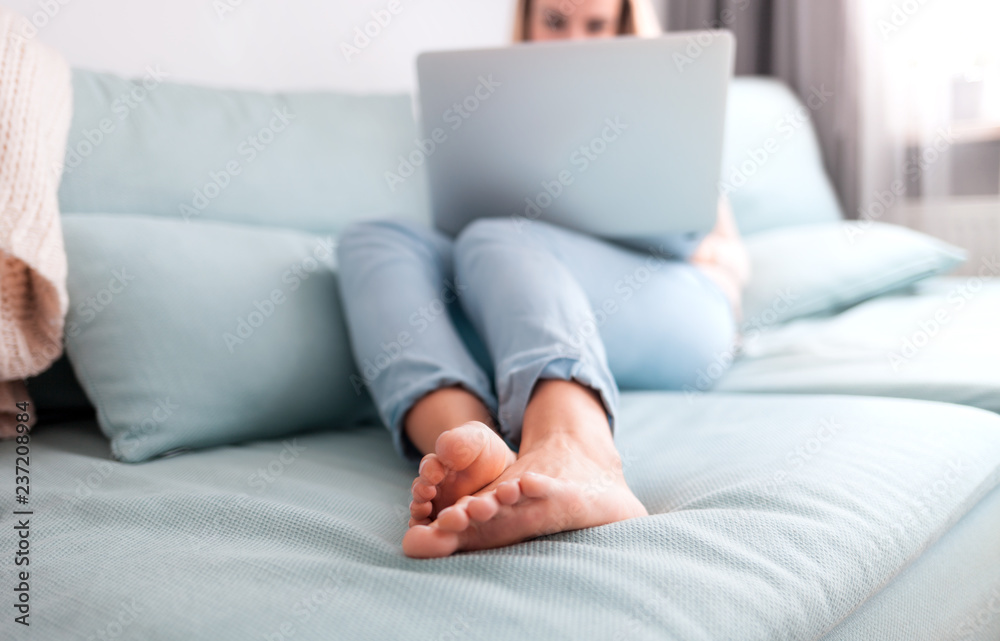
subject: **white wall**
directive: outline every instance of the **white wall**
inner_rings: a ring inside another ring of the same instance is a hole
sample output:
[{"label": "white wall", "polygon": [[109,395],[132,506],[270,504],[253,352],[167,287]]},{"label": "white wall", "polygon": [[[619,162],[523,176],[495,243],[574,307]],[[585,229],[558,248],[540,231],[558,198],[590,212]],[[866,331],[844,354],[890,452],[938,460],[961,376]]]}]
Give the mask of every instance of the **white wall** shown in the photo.
[{"label": "white wall", "polygon": [[39,28],[38,38],[63,53],[74,66],[134,76],[141,75],[146,65],[160,65],[172,81],[266,90],[338,89],[363,92],[407,91],[413,86],[413,60],[417,52],[430,49],[492,46],[507,43],[514,0],[396,0],[398,12],[361,53],[346,59],[340,44],[354,40],[354,30],[372,20],[372,11],[385,10],[389,0],[2,0],[5,7],[33,17]]}]

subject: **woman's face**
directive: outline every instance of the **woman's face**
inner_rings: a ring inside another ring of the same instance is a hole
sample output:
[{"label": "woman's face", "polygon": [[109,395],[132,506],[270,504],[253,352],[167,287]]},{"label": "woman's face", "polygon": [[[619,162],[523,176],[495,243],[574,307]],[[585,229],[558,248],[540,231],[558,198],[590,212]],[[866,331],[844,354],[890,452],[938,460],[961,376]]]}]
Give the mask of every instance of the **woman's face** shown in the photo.
[{"label": "woman's face", "polygon": [[530,8],[527,25],[527,39],[533,41],[613,37],[617,35],[623,8],[623,0],[530,0]]}]

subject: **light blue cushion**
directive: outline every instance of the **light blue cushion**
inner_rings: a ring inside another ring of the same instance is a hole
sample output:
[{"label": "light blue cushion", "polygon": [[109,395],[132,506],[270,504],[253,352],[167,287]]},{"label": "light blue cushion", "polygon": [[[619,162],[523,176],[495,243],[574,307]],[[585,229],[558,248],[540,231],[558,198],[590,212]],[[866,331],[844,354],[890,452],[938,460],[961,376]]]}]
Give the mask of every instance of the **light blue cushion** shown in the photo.
[{"label": "light blue cushion", "polygon": [[745,240],[751,263],[751,279],[744,292],[745,332],[757,332],[762,328],[801,317],[838,311],[880,294],[900,289],[932,276],[950,271],[966,260],[964,251],[927,235],[902,227],[878,223],[833,222],[829,223],[787,227],[760,233]]},{"label": "light blue cushion", "polygon": [[312,232],[336,232],[355,219],[392,216],[417,220],[426,219],[426,193],[422,172],[390,188],[384,175],[399,168],[399,156],[413,153],[417,134],[408,95],[360,96],[331,93],[269,94],[213,89],[173,84],[148,76],[135,82],[108,75],[76,70],[74,74],[74,115],[69,137],[66,169],[59,194],[61,210],[72,213],[141,213],[179,219],[184,217],[288,227]]},{"label": "light blue cushion", "polygon": [[179,448],[194,448],[287,434],[305,429],[350,423],[369,408],[367,396],[350,382],[354,369],[340,310],[331,239],[288,230],[121,215],[70,215],[63,218],[69,269],[70,310],[66,327],[67,350],[82,386],[97,409],[99,422],[119,460],[136,462]]},{"label": "light blue cushion", "polygon": [[804,318],[769,330],[747,340],[744,353],[714,387],[719,391],[753,393],[830,393],[914,398],[968,405],[1000,413],[1000,264],[994,260],[992,270],[983,270],[987,277],[973,276],[936,279],[919,284],[914,292],[878,297],[829,318]]},{"label": "light blue cushion", "polygon": [[[811,110],[805,106],[781,82],[758,78],[741,78],[733,81],[729,96],[726,139],[721,181],[723,192],[729,195],[740,231],[748,235],[783,226],[837,221],[843,218],[841,208],[824,167],[820,147],[810,119]],[[826,88],[819,88],[805,99],[817,109],[834,109]]]},{"label": "light blue cushion", "polygon": [[[995,488],[1000,480],[1000,417],[986,412],[938,403],[841,397],[766,397],[624,393],[617,435],[626,477],[652,515],[598,528],[562,533],[511,547],[435,560],[407,560],[399,548],[408,518],[409,487],[417,468],[395,456],[388,433],[380,427],[323,433],[208,450],[131,466],[105,460],[106,444],[82,424],[44,430],[32,439],[32,506],[45,519],[32,530],[32,628],[6,623],[16,641],[86,638],[237,641],[328,641],[332,639],[487,639],[491,641],[550,639],[684,641],[818,639],[857,612]],[[864,614],[869,626],[891,634],[845,636],[856,641],[912,641],[910,608],[888,607]],[[963,603],[973,616],[990,602],[991,581],[948,585],[948,604]],[[996,561],[996,539],[982,537],[957,560],[983,565]],[[910,606],[939,613],[934,590],[924,590]],[[0,467],[14,469],[13,443],[0,444]],[[14,529],[0,528],[1,549],[15,549]]]},{"label": "light blue cushion", "polygon": [[951,639],[990,641],[1000,640],[1000,545],[996,544],[1000,528],[1000,489],[995,489],[941,539],[876,595],[819,641],[855,641],[862,640],[939,641]]}]

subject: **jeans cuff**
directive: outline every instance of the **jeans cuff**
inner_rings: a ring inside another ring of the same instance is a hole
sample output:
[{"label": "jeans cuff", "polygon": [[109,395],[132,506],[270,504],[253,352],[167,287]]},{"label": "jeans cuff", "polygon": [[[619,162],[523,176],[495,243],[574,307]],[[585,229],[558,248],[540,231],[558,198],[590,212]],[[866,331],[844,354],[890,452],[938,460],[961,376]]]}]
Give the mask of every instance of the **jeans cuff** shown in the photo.
[{"label": "jeans cuff", "polygon": [[398,454],[406,460],[418,462],[424,457],[405,433],[405,418],[410,409],[422,398],[428,394],[439,389],[451,387],[461,387],[481,400],[491,414],[495,416],[497,412],[497,403],[487,380],[471,381],[460,376],[441,374],[441,375],[426,379],[409,386],[378,407],[379,413],[391,433],[394,446]]},{"label": "jeans cuff", "polygon": [[[617,386],[607,369],[596,366],[584,359],[565,357],[555,357],[548,360],[508,373],[502,389],[507,390],[507,394],[501,393],[501,400],[499,416],[500,427],[504,436],[509,443],[516,444],[520,443],[524,412],[536,385],[541,380],[557,380],[574,381],[597,392],[601,399],[613,433],[618,403],[618,391]],[[498,388],[502,387],[498,380]]]}]

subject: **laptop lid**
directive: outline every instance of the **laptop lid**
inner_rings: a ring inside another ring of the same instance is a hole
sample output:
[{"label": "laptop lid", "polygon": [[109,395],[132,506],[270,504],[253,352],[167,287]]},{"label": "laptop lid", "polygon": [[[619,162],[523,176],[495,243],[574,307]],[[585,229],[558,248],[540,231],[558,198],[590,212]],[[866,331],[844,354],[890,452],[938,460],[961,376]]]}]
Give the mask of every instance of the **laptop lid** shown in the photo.
[{"label": "laptop lid", "polygon": [[541,220],[607,238],[636,238],[653,235],[710,231],[716,219],[728,84],[732,75],[735,41],[727,31],[705,31],[680,33],[650,39],[629,37],[516,45],[508,48],[424,53],[417,60],[422,138],[416,144],[427,166],[435,226],[446,233],[457,234],[468,222],[481,217],[509,217],[520,221]]}]

